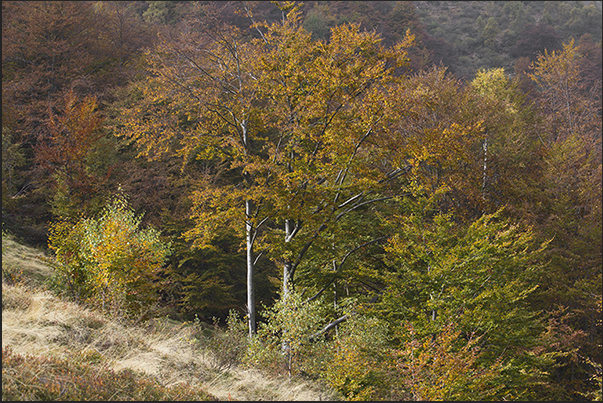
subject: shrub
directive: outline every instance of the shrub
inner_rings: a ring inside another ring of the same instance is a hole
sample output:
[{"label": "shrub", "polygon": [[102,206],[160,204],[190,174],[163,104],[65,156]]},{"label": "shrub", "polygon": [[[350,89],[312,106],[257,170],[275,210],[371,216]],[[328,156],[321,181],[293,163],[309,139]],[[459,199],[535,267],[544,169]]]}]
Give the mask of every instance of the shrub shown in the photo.
[{"label": "shrub", "polygon": [[322,368],[320,375],[330,386],[336,390],[347,400],[380,400],[389,397],[390,385],[387,378],[388,360],[386,354],[389,337],[387,325],[383,322],[362,314],[353,314],[347,321],[342,323],[337,334],[332,343],[331,354],[327,362]]},{"label": "shrub", "polygon": [[142,216],[136,216],[123,194],[119,193],[107,203],[99,216],[94,218],[83,218],[74,223],[67,220],[61,220],[51,224],[49,230],[49,247],[56,253],[56,260],[52,264],[56,270],[52,280],[52,285],[59,290],[65,291],[74,298],[100,305],[104,309],[115,311],[124,310],[128,313],[140,313],[157,302],[159,274],[170,252],[170,245],[163,242],[158,231],[153,228],[140,228]]},{"label": "shrub", "polygon": [[312,336],[319,332],[327,317],[325,305],[320,299],[309,302],[303,300],[300,294],[293,290],[285,297],[281,296],[272,307],[266,309],[266,322],[260,323],[257,334],[251,341],[246,359],[247,363],[270,369],[278,374],[285,371],[290,375],[297,372],[310,371],[314,365],[313,360],[318,356],[315,347],[320,344],[321,338],[316,336],[311,343]]},{"label": "shrub", "polygon": [[212,368],[221,372],[232,368],[240,364],[248,346],[247,323],[239,319],[235,311],[231,310],[227,319],[227,326],[225,329],[220,327],[216,318],[210,332],[203,332],[202,326],[197,316],[195,319],[195,323],[200,333],[197,337],[197,339],[209,356],[209,362]]},{"label": "shrub", "polygon": [[392,350],[392,355],[394,359],[394,377],[399,379],[391,384],[396,386],[396,392],[404,395],[404,399],[413,400],[490,400],[495,399],[497,391],[502,387],[497,379],[502,369],[502,365],[499,360],[484,367],[478,363],[481,352],[479,345],[480,338],[472,335],[465,335],[452,323],[448,324],[439,333],[419,339],[416,334],[413,326],[409,323],[406,328],[409,338],[400,348]]}]

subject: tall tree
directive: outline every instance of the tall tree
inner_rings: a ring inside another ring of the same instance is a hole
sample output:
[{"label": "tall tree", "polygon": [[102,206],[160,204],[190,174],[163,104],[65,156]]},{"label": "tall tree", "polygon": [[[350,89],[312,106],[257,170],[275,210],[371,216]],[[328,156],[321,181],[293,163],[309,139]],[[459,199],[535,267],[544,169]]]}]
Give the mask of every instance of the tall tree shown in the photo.
[{"label": "tall tree", "polygon": [[[109,89],[127,82],[128,63],[135,59],[141,47],[152,42],[149,32],[140,25],[132,8],[135,2],[49,1],[38,1],[24,2],[10,1],[2,3],[2,15],[3,116],[8,108],[14,115],[12,130],[14,141],[20,145],[25,160],[20,169],[20,187],[17,191],[22,200],[29,201],[10,207],[10,215],[15,218],[15,224],[10,228],[21,233],[31,242],[45,243],[46,229],[39,225],[52,217],[47,201],[53,198],[47,191],[48,173],[47,167],[36,164],[34,148],[52,136],[46,123],[49,110],[61,109],[65,95],[72,90],[79,99],[94,95],[101,106],[109,97]],[[98,150],[101,155],[106,150]]]},{"label": "tall tree", "polygon": [[217,234],[216,228],[232,225],[245,239],[247,278],[247,310],[250,336],[255,330],[254,271],[255,260],[254,247],[262,222],[260,215],[263,196],[255,166],[262,163],[261,146],[264,134],[257,110],[261,102],[254,83],[256,76],[251,60],[257,52],[253,44],[243,39],[243,35],[237,28],[221,25],[216,16],[216,10],[210,5],[195,10],[200,14],[192,13],[183,30],[167,32],[158,47],[147,53],[150,75],[148,83],[141,86],[141,103],[132,110],[123,132],[141,147],[141,155],[152,158],[165,153],[174,153],[182,158],[185,164],[190,160],[199,160],[202,174],[192,198],[193,206],[191,216],[196,226],[187,233],[197,247],[208,246]]},{"label": "tall tree", "polygon": [[[441,213],[438,201],[445,193],[445,188],[433,193],[425,188],[414,186],[409,189],[409,195],[400,199],[400,207],[396,215],[390,216],[387,224],[396,230],[386,247],[389,270],[382,272],[387,278],[382,298],[373,308],[390,322],[399,341],[404,342],[416,340],[422,343],[437,336],[450,324],[455,323],[464,336],[456,341],[464,345],[474,337],[480,337],[481,353],[476,367],[487,368],[501,358],[507,367],[497,374],[496,384],[501,387],[478,392],[491,397],[508,395],[516,399],[530,396],[532,385],[542,380],[537,363],[543,364],[544,359],[534,352],[544,327],[541,319],[528,303],[527,298],[537,287],[536,283],[540,258],[546,244],[538,245],[530,229],[523,229],[501,217],[502,210],[481,217],[468,225],[461,222],[451,213]],[[410,326],[414,329],[410,334],[406,326]],[[524,383],[531,386],[521,387]]]},{"label": "tall tree", "polygon": [[[357,24],[345,25],[332,29],[329,41],[312,40],[310,33],[303,29],[299,11],[291,4],[282,7],[284,23],[257,26],[265,30],[262,37],[264,51],[258,59],[260,64],[259,88],[267,103],[277,140],[270,151],[275,163],[270,189],[276,217],[284,228],[267,241],[273,255],[283,266],[283,287],[285,296],[289,286],[295,282],[295,275],[301,267],[307,285],[320,285],[318,281],[326,265],[331,272],[333,261],[343,261],[346,254],[367,240],[362,241],[360,226],[348,238],[342,224],[344,216],[379,200],[378,188],[389,172],[382,171],[381,166],[367,164],[367,161],[378,156],[377,144],[384,135],[389,120],[384,107],[389,98],[388,85],[395,83],[395,68],[405,64],[407,52],[412,40],[408,37],[394,48],[384,48],[379,37],[373,33],[362,32]],[[324,252],[325,260],[303,265],[312,247]]]},{"label": "tall tree", "polygon": [[601,118],[596,114],[600,111],[601,105],[600,82],[589,83],[583,79],[580,68],[584,55],[580,54],[572,39],[568,43],[564,43],[562,49],[550,51],[545,50],[532,65],[534,71],[529,76],[537,84],[541,94],[539,103],[550,120],[551,137],[545,140],[550,143],[566,140],[571,134],[577,134],[600,150]]},{"label": "tall tree", "polygon": [[589,378],[597,369],[587,362],[601,362],[601,351],[597,343],[601,336],[601,329],[596,320],[601,304],[600,284],[602,275],[601,210],[601,80],[590,81],[580,71],[584,56],[579,53],[571,40],[561,50],[541,53],[534,63],[532,77],[539,92],[536,101],[545,116],[546,145],[544,159],[546,168],[541,178],[545,186],[545,197],[539,211],[541,224],[538,228],[544,236],[554,239],[548,256],[550,268],[542,276],[542,286],[534,303],[551,313],[551,333],[560,339],[564,353],[559,355],[555,372],[562,380],[561,393],[571,398],[597,387]]},{"label": "tall tree", "polygon": [[[248,308],[251,334],[253,330],[253,281],[254,247],[259,238],[261,226],[269,220],[284,226],[285,231],[263,245],[271,251],[271,257],[284,265],[283,288],[288,287],[300,263],[311,246],[327,241],[325,230],[347,213],[377,200],[371,188],[387,177],[387,172],[363,170],[359,161],[371,158],[371,143],[366,139],[384,136],[383,106],[387,101],[386,83],[393,80],[396,62],[403,62],[410,39],[389,50],[381,49],[377,35],[360,32],[357,24],[334,29],[330,43],[311,40],[311,35],[301,27],[300,15],[294,4],[284,4],[282,23],[254,25],[261,38],[245,42],[237,29],[221,27],[208,16],[194,22],[196,29],[167,38],[157,51],[148,53],[153,77],[142,89],[143,102],[132,114],[124,132],[143,147],[142,154],[151,156],[154,151],[177,153],[186,159],[194,157],[205,162],[206,173],[193,197],[195,206],[192,214],[197,226],[187,234],[205,246],[221,225],[245,223],[248,281]],[[252,9],[246,10],[253,20]]]},{"label": "tall tree", "polygon": [[459,218],[473,219],[480,215],[483,209],[482,187],[483,179],[483,154],[482,147],[485,135],[484,117],[480,110],[480,101],[472,92],[465,89],[460,81],[447,72],[446,68],[440,67],[413,74],[407,81],[395,88],[389,114],[395,118],[390,127],[390,133],[383,143],[392,161],[402,167],[409,166],[408,180],[413,180],[434,192],[445,185],[449,189],[441,202],[443,211],[455,210]]},{"label": "tall tree", "polygon": [[480,70],[471,82],[468,91],[475,92],[477,103],[474,110],[483,118],[484,137],[482,141],[481,160],[475,159],[482,166],[481,191],[485,211],[491,212],[505,205],[507,215],[533,225],[537,220],[538,193],[543,191],[541,180],[544,168],[543,155],[544,145],[541,133],[542,123],[535,108],[527,102],[526,97],[518,89],[519,81],[510,79],[502,68],[486,70]]},{"label": "tall tree", "polygon": [[[51,109],[47,123],[49,134],[40,138],[34,149],[38,166],[49,171],[50,178],[47,185],[52,189],[50,203],[54,216],[76,218],[95,208],[91,204],[102,201],[103,188],[107,185],[104,176],[111,171],[99,153],[103,148],[101,141],[104,135],[101,127],[103,119],[99,114],[97,101],[95,97],[87,97],[82,100],[78,99],[74,91],[70,91],[64,98],[63,105],[56,115]],[[95,194],[97,201],[89,195]]]}]

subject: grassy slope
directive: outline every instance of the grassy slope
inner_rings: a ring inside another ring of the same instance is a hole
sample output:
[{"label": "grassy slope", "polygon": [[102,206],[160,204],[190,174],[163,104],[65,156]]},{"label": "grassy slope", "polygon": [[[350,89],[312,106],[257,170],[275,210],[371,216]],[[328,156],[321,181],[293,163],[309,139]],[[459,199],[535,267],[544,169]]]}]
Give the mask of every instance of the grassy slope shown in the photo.
[{"label": "grassy slope", "polygon": [[[37,373],[41,371],[55,375],[57,365],[65,372],[93,374],[107,374],[107,379],[86,380],[95,390],[101,385],[119,389],[109,394],[115,398],[128,399],[128,394],[137,400],[153,399],[182,400],[188,399],[203,400],[217,399],[224,400],[318,400],[333,399],[332,395],[314,385],[299,379],[280,379],[272,378],[255,369],[232,368],[220,371],[212,363],[211,356],[197,344],[189,342],[194,336],[194,326],[166,319],[156,320],[137,326],[128,325],[95,311],[61,299],[44,289],[42,283],[51,273],[51,269],[41,260],[43,254],[3,236],[2,243],[3,254],[2,315],[2,351],[8,346],[15,357],[3,354],[3,400],[9,380],[20,377],[12,383],[17,385],[25,379],[32,383],[27,389],[27,393],[44,388],[61,387],[52,385]],[[160,385],[160,390],[133,391],[131,376],[146,384]],[[26,356],[26,360],[19,360],[19,356]],[[39,399],[43,394],[33,395]]]}]

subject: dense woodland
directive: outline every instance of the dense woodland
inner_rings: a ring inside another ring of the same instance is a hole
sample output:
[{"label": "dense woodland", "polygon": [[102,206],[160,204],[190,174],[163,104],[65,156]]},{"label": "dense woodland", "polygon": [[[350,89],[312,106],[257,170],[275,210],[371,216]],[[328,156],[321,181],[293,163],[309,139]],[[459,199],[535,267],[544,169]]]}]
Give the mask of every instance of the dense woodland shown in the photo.
[{"label": "dense woodland", "polygon": [[68,297],[140,320],[160,316],[246,324],[248,358],[259,365],[324,380],[349,400],[601,400],[602,337],[601,2],[310,1],[306,2],[72,1],[2,1],[2,230],[54,254],[56,274],[50,286]]}]

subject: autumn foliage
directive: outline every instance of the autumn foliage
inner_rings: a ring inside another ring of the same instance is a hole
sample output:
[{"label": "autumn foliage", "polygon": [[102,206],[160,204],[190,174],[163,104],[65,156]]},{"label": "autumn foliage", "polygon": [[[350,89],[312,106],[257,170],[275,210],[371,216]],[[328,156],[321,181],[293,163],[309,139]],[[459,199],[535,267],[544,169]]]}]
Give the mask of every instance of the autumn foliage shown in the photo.
[{"label": "autumn foliage", "polygon": [[141,218],[130,209],[124,196],[119,195],[109,201],[99,216],[94,218],[83,218],[75,223],[67,221],[57,221],[49,227],[49,247],[56,253],[57,259],[55,266],[57,270],[55,284],[77,299],[98,304],[104,309],[139,314],[152,307],[159,297],[159,275],[170,252],[169,245],[162,241],[157,230],[150,228],[140,228]]},{"label": "autumn foliage", "polygon": [[[226,362],[263,367],[270,373],[321,380],[347,400],[569,400],[596,397],[601,385],[601,138],[601,44],[596,5],[550,2],[489,2],[483,11],[477,2],[316,2],[3,2],[3,142],[3,218],[14,228],[30,216],[50,223],[44,235],[55,257],[53,287],[75,299],[140,318],[160,314],[162,305],[178,318],[212,321],[216,330],[228,315],[228,331],[212,341],[219,347],[230,340],[245,351]],[[480,16],[445,40],[440,32],[464,9]],[[420,23],[431,13],[440,17],[438,24]],[[525,13],[534,6],[540,11],[536,22]]]}]

